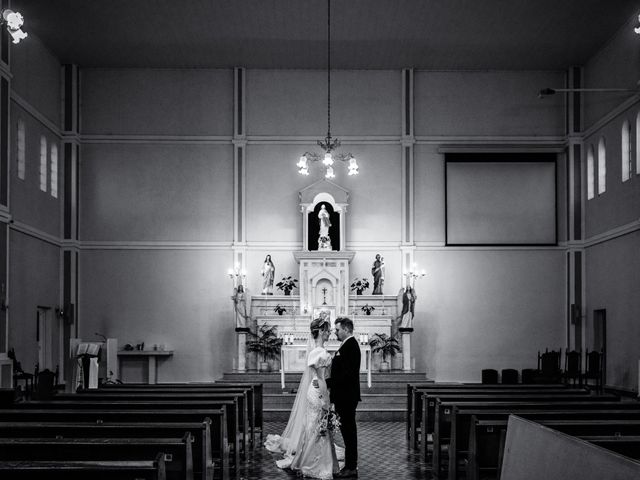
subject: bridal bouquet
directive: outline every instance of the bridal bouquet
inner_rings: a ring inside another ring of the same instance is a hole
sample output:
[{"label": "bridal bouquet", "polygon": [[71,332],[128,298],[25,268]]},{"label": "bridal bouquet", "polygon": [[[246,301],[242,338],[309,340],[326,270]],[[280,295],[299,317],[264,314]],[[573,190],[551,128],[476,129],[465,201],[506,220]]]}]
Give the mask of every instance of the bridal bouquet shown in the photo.
[{"label": "bridal bouquet", "polygon": [[326,436],[327,432],[332,432],[336,429],[340,427],[340,419],[335,410],[334,406],[332,404],[329,409],[323,409],[321,418],[320,419],[318,427],[318,436]]}]

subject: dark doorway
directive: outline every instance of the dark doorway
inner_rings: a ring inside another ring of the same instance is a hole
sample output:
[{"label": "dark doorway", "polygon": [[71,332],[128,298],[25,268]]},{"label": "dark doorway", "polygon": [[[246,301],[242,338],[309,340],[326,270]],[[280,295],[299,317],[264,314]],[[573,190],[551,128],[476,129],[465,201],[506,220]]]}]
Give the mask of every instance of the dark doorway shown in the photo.
[{"label": "dark doorway", "polygon": [[602,384],[606,386],[606,359],[607,355],[606,322],[606,309],[597,309],[593,311],[594,326],[592,350],[597,351],[602,351],[602,369],[603,373]]}]

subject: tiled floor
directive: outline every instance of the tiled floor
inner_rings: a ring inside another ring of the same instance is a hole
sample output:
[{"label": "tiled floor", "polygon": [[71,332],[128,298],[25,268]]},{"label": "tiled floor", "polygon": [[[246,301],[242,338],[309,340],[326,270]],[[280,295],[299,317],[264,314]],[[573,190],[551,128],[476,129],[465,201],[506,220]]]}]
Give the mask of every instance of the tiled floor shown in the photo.
[{"label": "tiled floor", "polygon": [[[364,480],[384,479],[389,480],[422,479],[427,478],[427,471],[424,464],[419,455],[408,448],[405,436],[405,422],[360,422],[358,426],[359,452],[359,479]],[[240,470],[235,478],[239,480],[289,480],[297,476],[292,473],[281,470],[276,467],[275,462],[279,457],[263,448],[256,447]],[[271,433],[280,434],[285,426],[286,422],[266,422],[265,427],[265,435]],[[342,440],[339,434],[335,442],[342,445]]]}]

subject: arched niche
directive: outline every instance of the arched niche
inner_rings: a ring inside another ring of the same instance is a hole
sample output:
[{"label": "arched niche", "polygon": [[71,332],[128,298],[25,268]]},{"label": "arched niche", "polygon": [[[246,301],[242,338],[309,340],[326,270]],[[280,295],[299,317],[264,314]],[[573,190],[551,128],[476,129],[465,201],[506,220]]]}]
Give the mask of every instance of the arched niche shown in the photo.
[{"label": "arched niche", "polygon": [[346,247],[346,217],[349,195],[347,190],[330,181],[323,179],[310,185],[299,192],[300,202],[300,209],[302,214],[303,236],[303,251],[319,251],[319,240],[320,224],[319,213],[323,205],[329,214],[331,225],[329,229],[329,236],[331,240],[331,251],[344,251]]}]

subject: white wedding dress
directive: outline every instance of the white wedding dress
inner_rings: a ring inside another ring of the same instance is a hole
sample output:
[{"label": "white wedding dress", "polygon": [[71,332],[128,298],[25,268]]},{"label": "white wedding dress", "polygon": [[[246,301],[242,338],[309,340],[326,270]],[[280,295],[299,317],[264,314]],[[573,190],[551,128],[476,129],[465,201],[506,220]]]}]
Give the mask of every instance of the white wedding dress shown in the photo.
[{"label": "white wedding dress", "polygon": [[268,435],[264,445],[269,451],[282,453],[284,457],[276,462],[278,468],[289,468],[300,472],[307,477],[322,479],[332,479],[334,473],[339,472],[338,455],[344,460],[344,449],[335,445],[333,439],[333,434],[330,430],[323,435],[319,432],[320,421],[324,414],[323,409],[327,409],[329,405],[328,390],[314,387],[312,381],[317,378],[320,369],[328,370],[331,364],[331,355],[322,347],[317,347],[309,352],[307,359],[307,367],[303,375],[288,423],[282,435]]}]

